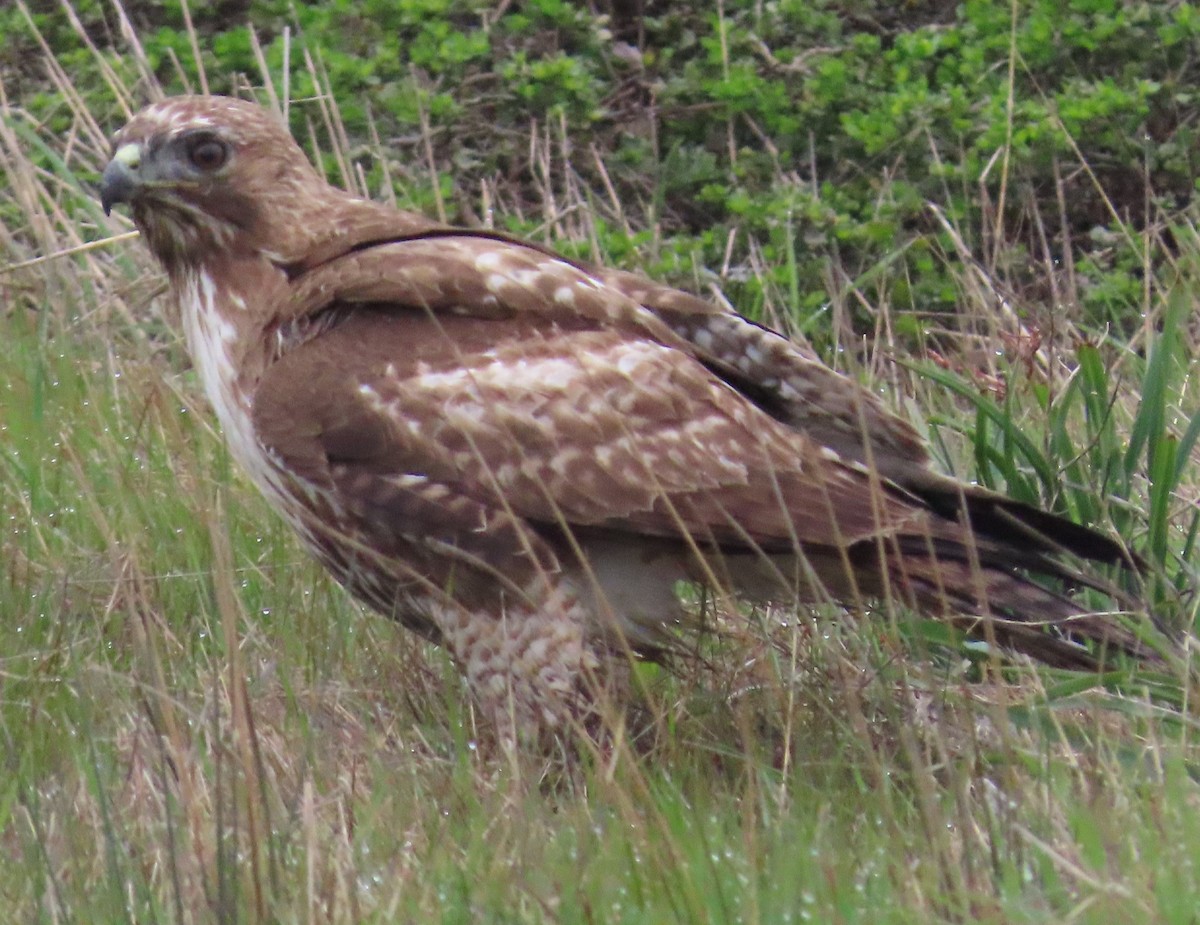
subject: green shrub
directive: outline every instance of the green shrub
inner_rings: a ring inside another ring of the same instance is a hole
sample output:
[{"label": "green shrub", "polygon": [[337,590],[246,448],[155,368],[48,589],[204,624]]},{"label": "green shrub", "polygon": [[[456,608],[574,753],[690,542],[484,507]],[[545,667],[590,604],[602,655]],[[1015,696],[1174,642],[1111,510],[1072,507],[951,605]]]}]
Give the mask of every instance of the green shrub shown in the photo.
[{"label": "green shrub", "polygon": [[[612,18],[560,0],[512,4],[498,17],[484,0],[346,0],[298,5],[282,0],[252,0],[194,10],[204,68],[215,91],[260,79],[250,31],[254,30],[278,84],[284,64],[285,27],[290,27],[290,95],[300,100],[332,87],[347,130],[364,142],[373,124],[384,147],[363,161],[375,190],[384,180],[380,155],[397,162],[390,175],[403,202],[434,208],[422,136],[428,134],[452,213],[486,181],[502,180],[517,206],[539,201],[527,134],[531,118],[543,124],[599,204],[602,186],[589,151],[601,154],[619,201],[643,206],[633,225],[656,230],[631,248],[624,226],[597,242],[603,255],[686,279],[696,266],[725,268],[729,294],[750,306],[783,299],[802,319],[827,301],[831,275],[860,283],[866,300],[887,296],[953,326],[958,294],[953,279],[956,250],[926,204],[932,202],[971,247],[979,249],[1021,313],[1065,312],[1084,324],[1136,328],[1143,255],[1096,239],[1126,223],[1137,227],[1188,202],[1196,183],[1196,65],[1191,54],[1200,20],[1193,4],[1034,0],[1017,8],[975,0],[951,10],[945,4],[728,0],[721,10],[651,2],[639,19],[614,6]],[[180,89],[177,67],[196,69],[179,3],[131,5],[151,66],[167,87]],[[1078,272],[1077,305],[1049,305],[1027,268],[1032,260],[1066,261]],[[33,19],[63,62],[88,55],[54,4]],[[32,35],[16,9],[0,13],[4,34],[16,36],[0,67],[28,78]],[[101,48],[117,36],[111,10],[91,0],[75,5],[86,28]],[[753,252],[772,270],[764,277],[743,270]],[[305,134],[312,109],[294,108],[294,129]],[[107,113],[102,83],[83,87]],[[52,96],[33,101],[54,125]],[[627,54],[629,41],[641,41],[640,57]]]}]

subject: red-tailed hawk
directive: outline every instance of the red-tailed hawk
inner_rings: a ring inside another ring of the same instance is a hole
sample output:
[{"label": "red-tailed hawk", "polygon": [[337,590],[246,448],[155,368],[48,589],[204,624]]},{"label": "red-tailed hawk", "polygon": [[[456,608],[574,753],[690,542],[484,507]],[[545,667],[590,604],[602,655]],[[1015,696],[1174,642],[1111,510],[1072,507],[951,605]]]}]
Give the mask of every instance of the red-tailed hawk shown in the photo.
[{"label": "red-tailed hawk", "polygon": [[[774,332],[707,302],[632,274],[588,266],[499,233],[446,227],[333,188],[315,171],[279,119],[255,105],[227,98],[180,97],[152,105],[120,131],[102,182],[103,206],[127,202],[146,243],[167,272],[193,361],[237,460],[314,553],[357,598],[450,650],[481,705],[508,733],[552,729],[587,710],[594,670],[616,651],[662,654],[690,619],[674,595],[681,579],[776,600],[891,601],[945,617],[1055,664],[1090,665],[1099,650],[1137,648],[1127,631],[1026,577],[1031,573],[1062,579],[1072,574],[1057,555],[1128,563],[1121,545],[1079,525],[934,473],[915,431],[867,392]],[[1069,621],[1069,636],[1045,628]]]}]

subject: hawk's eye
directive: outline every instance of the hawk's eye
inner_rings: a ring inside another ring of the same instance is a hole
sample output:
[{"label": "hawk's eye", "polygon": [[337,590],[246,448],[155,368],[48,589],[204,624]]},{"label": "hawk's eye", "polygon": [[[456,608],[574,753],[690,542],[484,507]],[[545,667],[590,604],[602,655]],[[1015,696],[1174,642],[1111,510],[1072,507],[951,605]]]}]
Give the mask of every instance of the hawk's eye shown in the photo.
[{"label": "hawk's eye", "polygon": [[226,144],[211,136],[200,136],[190,141],[187,146],[187,152],[188,158],[192,165],[203,172],[213,172],[222,167],[227,161],[229,152]]}]

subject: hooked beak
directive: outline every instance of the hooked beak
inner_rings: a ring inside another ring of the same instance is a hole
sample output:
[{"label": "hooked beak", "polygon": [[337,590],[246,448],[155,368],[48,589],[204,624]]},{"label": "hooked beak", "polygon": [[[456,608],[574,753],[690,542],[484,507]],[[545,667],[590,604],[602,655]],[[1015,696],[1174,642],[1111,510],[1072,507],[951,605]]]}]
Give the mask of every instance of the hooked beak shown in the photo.
[{"label": "hooked beak", "polygon": [[142,179],[139,173],[142,152],[140,144],[129,143],[119,147],[103,172],[100,185],[100,201],[105,214],[109,215],[113,206],[120,203],[129,203],[142,186]]}]

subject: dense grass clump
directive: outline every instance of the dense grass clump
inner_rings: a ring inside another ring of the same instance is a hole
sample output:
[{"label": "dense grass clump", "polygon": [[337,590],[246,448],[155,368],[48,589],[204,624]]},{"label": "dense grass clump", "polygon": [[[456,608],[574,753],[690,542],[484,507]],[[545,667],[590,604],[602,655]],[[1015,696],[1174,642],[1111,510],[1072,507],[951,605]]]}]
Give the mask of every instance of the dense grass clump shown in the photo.
[{"label": "dense grass clump", "polygon": [[[1195,620],[1197,384],[1193,293],[1200,281],[1200,240],[1188,210],[1195,179],[1192,47],[1200,21],[1189,4],[720,3],[711,8],[416,0],[301,5],[256,0],[191,11],[185,4],[18,3],[0,9],[0,686],[0,890],[12,921],[581,922],[1194,921],[1200,888],[1191,634]],[[507,226],[575,254],[649,272],[737,305],[813,341],[824,356],[924,425],[941,467],[1119,535],[1150,565],[1145,581],[1128,586],[1180,647],[1155,671],[1123,665],[1100,677],[1000,663],[931,621],[892,622],[832,609],[754,612],[674,673],[641,666],[643,734],[616,734],[603,751],[502,761],[488,751],[458,677],[444,655],[357,607],[326,578],[231,465],[190,369],[155,269],[123,217],[104,218],[92,192],[112,132],[145,99],[186,89],[244,90],[279,106],[336,183],[454,220]]]}]

